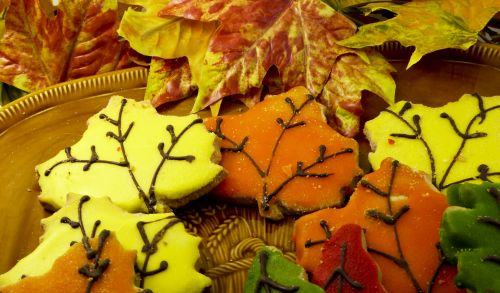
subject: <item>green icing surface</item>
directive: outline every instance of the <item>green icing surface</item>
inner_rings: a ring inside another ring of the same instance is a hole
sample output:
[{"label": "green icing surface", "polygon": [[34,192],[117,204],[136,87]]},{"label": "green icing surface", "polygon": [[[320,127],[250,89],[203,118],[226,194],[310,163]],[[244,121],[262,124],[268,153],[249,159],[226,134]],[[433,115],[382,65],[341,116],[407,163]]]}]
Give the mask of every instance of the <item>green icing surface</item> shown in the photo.
[{"label": "green icing surface", "polygon": [[[244,291],[249,293],[258,292],[309,292],[313,293],[320,292],[325,292],[321,288],[312,283],[308,282],[306,273],[304,269],[298,265],[286,259],[280,251],[273,247],[268,246],[261,249],[257,254],[250,268],[247,279],[245,284]],[[289,289],[285,290],[278,290],[266,284],[261,281],[265,274],[262,273],[261,268],[261,259],[260,255],[264,252],[268,256],[266,265],[267,277],[274,282]],[[266,285],[271,291],[266,291]],[[257,290],[260,283],[260,290]]]},{"label": "green icing surface", "polygon": [[500,292],[500,224],[500,198],[495,197],[494,190],[500,191],[500,184],[484,183],[480,185],[467,184],[453,185],[448,190],[448,199],[450,207],[445,211],[440,232],[441,246],[447,259],[454,263],[458,263],[458,273],[455,280],[457,286],[466,288],[476,292]]}]

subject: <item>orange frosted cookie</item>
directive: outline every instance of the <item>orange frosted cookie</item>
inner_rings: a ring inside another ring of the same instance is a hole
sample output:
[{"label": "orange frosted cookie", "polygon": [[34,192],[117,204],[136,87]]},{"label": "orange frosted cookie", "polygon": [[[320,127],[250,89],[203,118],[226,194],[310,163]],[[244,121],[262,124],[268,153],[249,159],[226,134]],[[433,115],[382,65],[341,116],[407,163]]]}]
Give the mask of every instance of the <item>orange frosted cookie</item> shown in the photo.
[{"label": "orange frosted cookie", "polygon": [[284,214],[298,214],[317,210],[322,208],[342,205],[354,179],[362,173],[358,165],[358,145],[356,141],[342,136],[327,125],[321,105],[315,101],[305,88],[297,87],[283,94],[267,97],[264,101],[242,114],[210,118],[205,121],[206,127],[222,139],[222,160],[220,164],[227,170],[229,175],[213,192],[217,197],[238,202],[253,202],[257,201],[261,215],[274,219],[283,218]]},{"label": "orange frosted cookie", "polygon": [[341,209],[325,209],[303,217],[296,221],[294,233],[297,261],[309,271],[313,271],[320,262],[323,243],[337,229],[346,224],[357,224],[365,230],[367,249],[378,264],[382,272],[382,283],[388,292],[427,292],[430,286],[433,292],[450,292],[455,290],[452,280],[453,271],[448,269],[442,270],[442,258],[436,245],[439,241],[439,228],[442,215],[447,206],[446,198],[433,187],[424,174],[390,159],[385,159],[379,170],[363,177],[346,207]]},{"label": "orange frosted cookie", "polygon": [[127,293],[140,292],[134,285],[134,279],[135,275],[134,268],[136,253],[133,251],[125,251],[114,235],[107,230],[103,230],[97,239],[86,240],[86,244],[80,243],[76,243],[69,248],[67,252],[57,259],[54,263],[50,271],[41,276],[27,277],[9,286],[2,288],[2,293],[43,292],[59,292],[69,293],[92,292],[96,293],[115,292]]}]

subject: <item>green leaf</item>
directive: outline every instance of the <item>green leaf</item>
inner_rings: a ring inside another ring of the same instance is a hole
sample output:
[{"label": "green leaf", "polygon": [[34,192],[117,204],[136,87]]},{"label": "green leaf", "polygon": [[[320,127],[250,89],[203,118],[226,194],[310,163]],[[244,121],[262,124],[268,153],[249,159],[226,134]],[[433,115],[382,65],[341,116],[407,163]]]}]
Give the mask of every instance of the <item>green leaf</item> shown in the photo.
[{"label": "green leaf", "polygon": [[476,43],[479,30],[483,28],[496,12],[500,11],[500,3],[496,0],[475,1],[471,0],[431,0],[411,2],[403,5],[387,3],[374,3],[363,7],[367,14],[379,10],[385,9],[394,12],[397,16],[388,20],[362,26],[355,35],[337,43],[348,47],[357,48],[379,45],[387,41],[395,40],[400,42],[403,46],[415,46],[415,50],[409,61],[408,68],[420,60],[424,55],[437,50],[448,48],[466,49]]},{"label": "green leaf", "polygon": [[456,284],[478,293],[485,292],[500,292],[500,248],[500,184],[483,183],[483,185],[463,184],[451,186],[448,190],[448,200],[451,206],[445,211],[441,227],[441,246],[446,257],[453,263],[458,263],[458,273],[455,280]]},{"label": "green leaf", "polygon": [[143,11],[138,11],[133,8],[129,8],[125,13],[120,24],[118,31],[119,35],[128,40],[132,48],[144,55],[172,59],[187,56],[195,84],[200,80],[201,72],[197,69],[201,67],[208,43],[217,26],[217,22],[200,22],[179,17],[162,17],[158,16],[159,11],[168,4],[171,0],[123,0],[123,2],[143,7]]}]

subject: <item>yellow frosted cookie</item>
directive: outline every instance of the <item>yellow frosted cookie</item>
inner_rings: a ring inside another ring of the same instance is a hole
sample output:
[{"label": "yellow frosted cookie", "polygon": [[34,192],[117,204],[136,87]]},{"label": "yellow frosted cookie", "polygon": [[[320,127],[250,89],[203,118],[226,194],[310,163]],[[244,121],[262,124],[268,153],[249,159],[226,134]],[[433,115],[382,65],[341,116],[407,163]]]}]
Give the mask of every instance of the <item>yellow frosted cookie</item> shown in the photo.
[{"label": "yellow frosted cookie", "polygon": [[500,154],[497,149],[500,144],[500,96],[488,97],[465,94],[459,101],[449,103],[441,107],[434,108],[402,101],[384,110],[374,119],[366,123],[364,132],[370,142],[373,152],[369,154],[369,161],[374,169],[378,169],[382,161],[387,157],[391,157],[416,169],[421,170],[431,175],[432,183],[441,190],[455,183],[471,181],[500,181]]},{"label": "yellow frosted cookie", "polygon": [[110,99],[108,106],[88,120],[88,128],[78,143],[61,151],[54,157],[36,167],[42,192],[39,198],[46,206],[57,209],[63,206],[68,193],[88,194],[93,197],[109,197],[113,203],[131,212],[143,211],[154,212],[158,203],[163,203],[171,207],[178,207],[204,194],[224,178],[224,169],[216,163],[221,159],[216,135],[208,132],[198,116],[192,115],[180,117],[159,115],[149,102],[139,102],[115,96]]},{"label": "yellow frosted cookie", "polygon": [[4,287],[1,289],[3,293],[31,293],[35,292],[70,293],[79,293],[83,292],[102,293],[116,292],[125,293],[134,293],[141,292],[134,285],[135,274],[134,270],[134,266],[136,254],[135,251],[125,251],[112,233],[107,230],[102,230],[98,237],[89,240],[84,243],[80,242],[68,247],[68,250],[61,256],[57,258],[48,272],[40,276],[27,276],[15,283]]},{"label": "yellow frosted cookie", "polygon": [[41,276],[49,271],[56,260],[65,253],[74,242],[84,242],[84,237],[93,238],[106,230],[112,232],[125,250],[136,250],[137,256],[135,264],[136,278],[136,286],[156,292],[200,292],[211,284],[211,280],[198,272],[195,267],[200,255],[198,248],[201,238],[188,234],[180,220],[175,217],[173,213],[145,214],[131,214],[116,206],[106,198],[91,198],[87,196],[70,195],[66,206],[62,208],[51,216],[42,220],[44,231],[40,244],[33,252],[18,262],[11,270],[0,276],[0,291],[3,287],[17,282],[24,277]]}]

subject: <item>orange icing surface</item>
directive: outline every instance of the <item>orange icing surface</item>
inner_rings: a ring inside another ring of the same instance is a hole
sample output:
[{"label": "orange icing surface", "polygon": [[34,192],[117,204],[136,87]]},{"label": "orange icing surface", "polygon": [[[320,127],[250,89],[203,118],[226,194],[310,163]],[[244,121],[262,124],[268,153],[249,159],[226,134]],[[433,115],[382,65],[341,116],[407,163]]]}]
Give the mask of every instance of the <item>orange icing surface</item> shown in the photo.
[{"label": "orange icing surface", "polygon": [[[343,137],[326,124],[320,104],[314,101],[309,101],[298,114],[291,120],[291,124],[302,122],[306,124],[285,130],[276,122],[279,117],[286,123],[294,115],[291,106],[284,99],[291,98],[297,109],[307,101],[308,91],[301,86],[279,95],[269,97],[243,114],[222,116],[221,133],[238,145],[248,136],[244,149],[255,161],[264,173],[270,164],[269,172],[261,177],[248,158],[240,152],[223,152],[221,164],[228,172],[228,176],[213,192],[221,198],[251,201],[257,200],[262,215],[274,218],[282,217],[279,205],[290,211],[296,212],[312,211],[339,204],[342,200],[341,188],[350,185],[354,177],[362,173],[358,165],[358,146],[355,140]],[[270,193],[297,171],[297,161],[303,162],[304,168],[318,160],[320,144],[326,146],[325,156],[350,147],[354,153],[344,154],[324,161],[307,170],[308,173],[334,173],[326,178],[306,177],[295,177],[270,201],[270,211],[263,211],[261,204],[263,195],[263,188],[266,183]],[[216,131],[216,117],[207,119],[205,123],[208,129]],[[229,148],[237,146],[223,139],[222,148]],[[282,135],[273,157],[273,149],[281,134]]]},{"label": "orange icing surface", "polygon": [[[407,205],[411,208],[399,218],[395,225],[389,225],[381,221],[368,216],[367,210],[374,209],[385,214],[389,214],[387,197],[382,196],[359,184],[346,207],[341,209],[326,209],[301,217],[295,224],[294,237],[296,248],[297,261],[309,271],[313,271],[320,262],[322,244],[316,245],[306,248],[305,243],[309,240],[318,240],[325,239],[325,232],[318,222],[325,219],[332,231],[348,223],[359,224],[366,232],[366,241],[369,249],[374,249],[391,255],[400,258],[397,246],[394,229],[397,229],[402,253],[421,288],[426,291],[429,283],[440,262],[440,255],[436,245],[439,241],[439,228],[442,215],[447,206],[446,198],[429,183],[422,173],[414,171],[408,167],[400,164],[396,171],[391,194],[392,212],[393,216],[403,205]],[[411,279],[403,269],[390,260],[372,252],[371,254],[380,267],[382,274],[382,283],[389,292],[415,292],[415,288],[412,284]],[[362,179],[367,181],[382,191],[387,191],[391,180],[392,159],[385,159],[382,164],[380,169],[367,175]],[[445,270],[436,280],[433,292],[454,292],[455,288],[449,276],[454,271]]]},{"label": "orange icing surface", "polygon": [[[27,277],[14,284],[1,289],[1,293],[43,292],[80,293],[85,292],[87,285],[87,278],[83,275],[79,273],[79,268],[86,264],[92,263],[86,257],[85,250],[82,243],[77,243],[69,248],[67,252],[55,261],[50,271],[41,276]],[[112,233],[106,240],[100,259],[109,259],[110,263],[108,267],[91,288],[91,292],[96,293],[107,293],[111,292],[132,293],[138,292],[134,284],[134,268],[136,253],[133,251],[125,251]],[[98,244],[98,238],[90,239],[91,246],[95,249]]]}]

